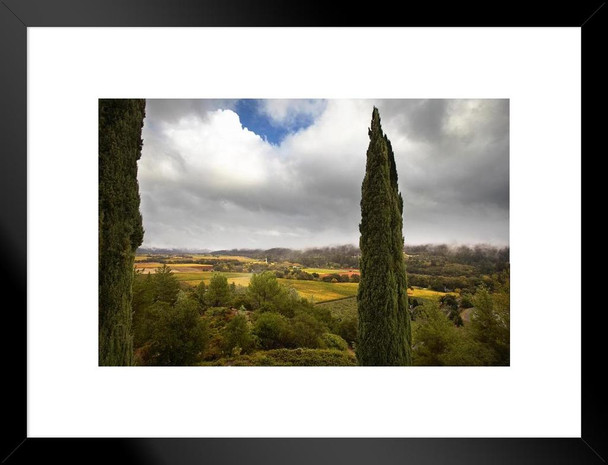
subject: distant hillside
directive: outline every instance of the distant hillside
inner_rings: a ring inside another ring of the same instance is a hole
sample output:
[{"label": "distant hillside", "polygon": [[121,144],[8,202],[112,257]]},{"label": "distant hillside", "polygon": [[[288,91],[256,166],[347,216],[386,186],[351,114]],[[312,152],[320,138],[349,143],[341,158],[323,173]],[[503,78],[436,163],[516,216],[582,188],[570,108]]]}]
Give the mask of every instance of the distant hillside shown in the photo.
[{"label": "distant hillside", "polygon": [[[509,261],[509,247],[497,247],[485,244],[452,246],[441,244],[428,244],[424,245],[406,245],[404,250],[407,257],[407,270],[410,275],[422,274],[440,276],[454,276],[469,277],[480,273],[487,274],[500,271],[506,268]],[[236,249],[211,251],[207,249],[184,249],[142,248],[138,249],[137,254],[166,255],[205,254],[216,256],[233,256],[246,257],[271,263],[288,262],[301,264],[305,267],[340,268],[357,268],[359,264],[360,251],[358,247],[350,244],[346,245],[312,248],[300,250],[285,248],[257,249]]]}]

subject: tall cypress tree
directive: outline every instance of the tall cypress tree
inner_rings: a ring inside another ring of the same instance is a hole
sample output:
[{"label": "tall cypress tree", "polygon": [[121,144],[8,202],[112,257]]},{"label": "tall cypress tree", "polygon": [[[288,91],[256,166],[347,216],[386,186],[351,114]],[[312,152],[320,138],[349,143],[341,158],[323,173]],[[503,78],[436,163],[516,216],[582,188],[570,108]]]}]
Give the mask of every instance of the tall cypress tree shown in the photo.
[{"label": "tall cypress tree", "polygon": [[403,199],[398,187],[398,178],[392,146],[386,135],[384,137],[386,141],[389,158],[391,186],[395,200],[394,205],[392,228],[393,234],[392,240],[394,265],[397,281],[397,299],[398,309],[397,314],[399,326],[399,334],[405,334],[405,363],[402,365],[411,365],[412,361],[411,356],[411,325],[409,307],[407,292],[408,287],[404,255],[403,216]]},{"label": "tall cypress tree", "polygon": [[370,141],[367,152],[366,171],[362,186],[360,237],[361,263],[361,277],[357,296],[359,320],[359,330],[357,352],[359,365],[411,365],[411,334],[407,298],[407,285],[403,252],[402,218],[403,200],[398,190],[396,165],[390,142],[382,131],[378,109],[374,107],[372,115],[371,127],[368,132]]},{"label": "tall cypress tree", "polygon": [[140,198],[137,177],[137,162],[141,155],[142,143],[141,135],[145,113],[145,99],[99,99],[99,106],[99,365],[133,365],[132,304],[132,286],[134,275],[133,267],[135,252],[143,240],[142,218],[139,210]]}]

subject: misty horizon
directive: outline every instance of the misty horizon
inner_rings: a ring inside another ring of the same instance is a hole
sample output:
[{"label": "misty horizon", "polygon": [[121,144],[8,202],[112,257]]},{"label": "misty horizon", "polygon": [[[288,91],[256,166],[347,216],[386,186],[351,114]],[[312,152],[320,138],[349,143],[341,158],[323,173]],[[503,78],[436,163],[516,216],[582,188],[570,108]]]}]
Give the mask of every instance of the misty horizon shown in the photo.
[{"label": "misty horizon", "polygon": [[[320,246],[296,248],[290,247],[249,248],[239,247],[235,247],[220,249],[197,248],[181,247],[177,248],[169,247],[152,247],[142,246],[137,249],[136,253],[144,253],[148,251],[163,253],[165,251],[176,253],[192,253],[211,254],[219,252],[225,252],[240,251],[245,252],[264,251],[280,249],[290,250],[296,252],[305,252],[317,249],[334,249],[346,247],[352,247],[359,250],[359,245],[347,243],[345,244],[336,244]],[[405,249],[411,248],[428,247],[446,247],[450,250],[456,250],[461,247],[465,247],[472,249],[479,247],[483,249],[501,249],[510,248],[509,244],[471,243],[453,243],[449,244],[445,243],[429,243],[409,244],[405,243]]]}]

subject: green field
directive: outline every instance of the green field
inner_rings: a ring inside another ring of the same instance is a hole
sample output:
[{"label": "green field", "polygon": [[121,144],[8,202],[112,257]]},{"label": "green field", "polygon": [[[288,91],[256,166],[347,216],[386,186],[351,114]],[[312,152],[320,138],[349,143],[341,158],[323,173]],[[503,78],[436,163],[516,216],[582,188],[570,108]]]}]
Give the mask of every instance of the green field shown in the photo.
[{"label": "green field", "polygon": [[333,317],[340,320],[345,319],[343,318],[348,317],[357,316],[357,304],[356,297],[354,296],[349,298],[333,301],[319,303],[318,306],[329,310]]},{"label": "green field", "polygon": [[[343,319],[341,318],[352,316],[357,314],[357,307],[356,294],[351,297],[332,301],[319,301],[318,306],[328,309],[334,318]],[[411,298],[415,298],[423,300],[430,300],[437,301],[444,293],[426,289],[414,288],[413,290],[408,288],[408,296]]]}]

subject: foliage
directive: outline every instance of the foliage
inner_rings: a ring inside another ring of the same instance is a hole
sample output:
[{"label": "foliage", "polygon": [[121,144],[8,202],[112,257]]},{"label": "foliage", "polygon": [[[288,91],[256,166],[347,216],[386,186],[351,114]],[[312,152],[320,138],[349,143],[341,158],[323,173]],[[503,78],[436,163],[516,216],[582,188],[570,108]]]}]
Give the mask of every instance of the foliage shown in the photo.
[{"label": "foliage", "polygon": [[137,161],[141,155],[142,144],[141,133],[145,111],[145,99],[99,99],[99,145],[99,197],[98,201],[99,253],[99,365],[133,365],[132,302],[133,269],[135,252],[144,239],[141,215],[139,210],[140,198],[137,177]]},{"label": "foliage", "polygon": [[251,355],[246,355],[238,357],[219,359],[214,361],[202,363],[201,365],[228,366],[354,366],[358,364],[354,355],[346,351],[330,349],[307,349],[299,348],[297,349],[279,349],[257,352]]},{"label": "foliage", "polygon": [[247,287],[242,285],[238,284],[233,287],[231,284],[232,304],[235,308],[239,308],[244,307],[250,308],[250,301],[247,292]]},{"label": "foliage", "polygon": [[206,295],[206,285],[205,283],[202,279],[200,282],[195,288],[193,292],[195,298],[199,304],[200,308],[204,309],[205,308],[207,307],[205,293]]},{"label": "foliage", "polygon": [[250,324],[245,316],[241,314],[237,314],[225,327],[223,340],[225,353],[231,354],[235,349],[239,349],[239,353],[246,353],[252,350],[255,344],[250,328]]},{"label": "foliage", "polygon": [[339,322],[336,329],[336,333],[339,335],[353,347],[357,344],[358,336],[358,316],[356,315],[345,317]]},{"label": "foliage", "polygon": [[414,365],[437,366],[445,365],[445,357],[453,348],[457,337],[454,326],[444,313],[440,309],[437,304],[428,304],[423,307],[422,322],[416,328],[414,335]]},{"label": "foliage", "polygon": [[356,298],[352,297],[317,304],[315,307],[328,310],[332,319],[330,326],[332,332],[340,336],[352,346],[354,346],[357,340],[358,326],[358,315]]},{"label": "foliage", "polygon": [[509,365],[510,361],[510,329],[509,294],[505,292],[493,295],[489,293],[487,289],[483,287],[478,290],[473,299],[474,305],[474,310],[471,317],[471,331],[474,339],[488,347],[492,354],[491,359],[491,365]]},{"label": "foliage", "polygon": [[447,307],[451,309],[458,309],[459,305],[457,300],[455,296],[451,294],[446,294],[442,296],[439,300],[442,305]]},{"label": "foliage", "polygon": [[466,309],[471,308],[474,306],[471,294],[467,293],[462,293],[461,296],[460,302],[459,304],[462,309]]},{"label": "foliage", "polygon": [[415,365],[450,365],[471,366],[475,365],[492,366],[509,365],[509,292],[507,279],[500,291],[492,294],[484,287],[479,288],[472,298],[474,305],[470,324],[459,327],[458,321],[454,321],[449,316],[454,310],[448,307],[447,315],[436,303],[427,303],[417,308],[416,327],[414,334],[413,358]]},{"label": "foliage", "polygon": [[248,294],[250,298],[253,308],[258,308],[265,306],[272,308],[274,306],[286,297],[285,289],[279,285],[276,275],[272,272],[266,272],[259,274],[254,274],[251,278],[248,289]]},{"label": "foliage", "polygon": [[360,239],[361,259],[360,263],[361,275],[358,292],[359,327],[357,351],[357,357],[360,365],[411,365],[411,338],[410,319],[407,302],[407,286],[403,250],[402,220],[403,200],[398,191],[397,174],[391,143],[382,131],[378,109],[374,107],[369,132],[370,141],[367,153],[366,171],[362,186],[361,208]]},{"label": "foliage", "polygon": [[199,315],[198,303],[186,296],[177,300],[173,306],[161,301],[157,302],[148,308],[148,314],[144,337],[147,341],[149,357],[146,361],[147,365],[178,366],[192,365],[197,362],[204,351],[208,342],[208,331],[206,325]]},{"label": "foliage", "polygon": [[144,317],[146,310],[153,302],[152,274],[141,275],[143,274],[139,271],[135,271],[132,289],[133,328],[134,339],[133,341],[134,347],[142,346],[145,341],[139,340],[138,336],[142,332],[138,330],[138,326],[142,325],[144,321]]},{"label": "foliage", "polygon": [[254,325],[253,332],[257,337],[262,348],[268,350],[291,345],[292,339],[290,328],[289,321],[285,316],[274,312],[268,312],[257,315]]},{"label": "foliage", "polygon": [[321,338],[327,327],[312,314],[304,311],[298,311],[291,320],[290,327],[292,334],[292,343],[294,347],[309,348],[319,348],[323,346]]},{"label": "foliage", "polygon": [[180,289],[178,281],[170,267],[164,264],[161,267],[157,268],[155,273],[152,276],[152,296],[153,302],[165,302],[171,305],[175,304]]},{"label": "foliage", "polygon": [[218,273],[213,273],[205,297],[206,304],[210,306],[222,306],[229,305],[231,301],[231,296],[230,287],[228,283],[227,278],[225,275]]},{"label": "foliage", "polygon": [[453,294],[444,294],[439,300],[441,304],[442,308],[446,309],[448,318],[457,326],[463,326],[464,323],[460,314],[459,307],[459,302]]},{"label": "foliage", "polygon": [[343,350],[348,350],[348,344],[343,338],[338,335],[330,333],[324,333],[322,336],[322,343],[323,347],[330,349]]}]

